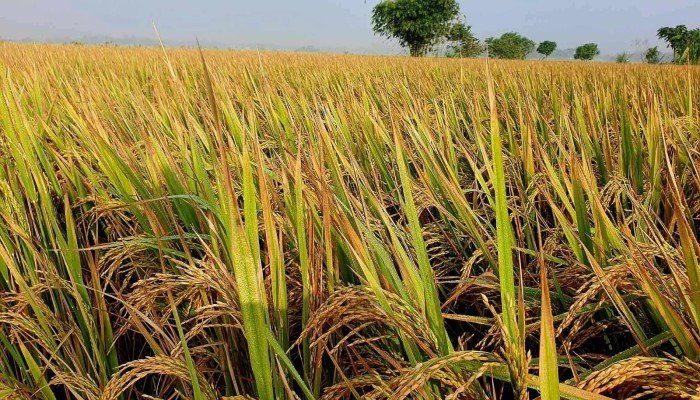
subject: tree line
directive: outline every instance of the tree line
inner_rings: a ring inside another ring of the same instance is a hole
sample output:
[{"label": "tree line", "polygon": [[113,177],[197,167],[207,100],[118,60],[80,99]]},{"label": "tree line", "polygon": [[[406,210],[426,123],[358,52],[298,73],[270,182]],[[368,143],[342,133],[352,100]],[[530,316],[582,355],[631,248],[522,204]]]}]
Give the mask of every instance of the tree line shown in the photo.
[{"label": "tree line", "polygon": [[[535,51],[547,59],[557,48],[557,42],[547,40],[537,44],[530,39],[516,32],[507,32],[498,37],[489,37],[482,42],[475,37],[460,10],[457,0],[382,0],[374,7],[372,15],[372,25],[375,33],[385,37],[397,39],[402,47],[408,48],[410,56],[420,57],[425,55],[438,45],[443,44],[447,46],[447,55],[451,57],[473,57],[486,54],[490,57],[505,59],[523,59]],[[660,28],[657,32],[658,37],[667,42],[673,53],[672,63],[700,63],[700,28],[688,29],[684,24],[674,27]],[[596,43],[586,43],[576,48],[573,58],[579,60],[592,60],[601,53]],[[650,47],[644,53],[644,60],[651,64],[661,63],[663,59],[658,47]],[[625,52],[617,56],[617,62],[629,62],[629,56]]]}]

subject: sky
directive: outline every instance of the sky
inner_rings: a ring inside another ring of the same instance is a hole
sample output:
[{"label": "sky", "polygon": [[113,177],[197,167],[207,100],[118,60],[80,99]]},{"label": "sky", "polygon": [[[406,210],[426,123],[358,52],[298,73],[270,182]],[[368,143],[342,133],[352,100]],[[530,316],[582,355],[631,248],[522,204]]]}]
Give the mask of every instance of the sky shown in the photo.
[{"label": "sky", "polygon": [[[221,47],[258,47],[292,49],[308,47],[329,51],[374,52],[395,53],[401,51],[394,41],[373,35],[370,22],[371,10],[378,0],[121,0],[0,0],[0,39],[50,41],[115,39],[123,42],[153,40],[155,36],[152,25],[156,24],[165,43],[175,45],[194,43],[196,37],[204,46]],[[510,31],[516,31],[536,41],[553,40],[559,43],[559,48],[571,48],[586,42],[597,42],[604,54],[638,50],[659,43],[654,37],[658,27],[685,24],[692,28],[700,25],[700,0],[498,0],[484,1],[462,0],[461,9],[474,33],[481,39]]]}]

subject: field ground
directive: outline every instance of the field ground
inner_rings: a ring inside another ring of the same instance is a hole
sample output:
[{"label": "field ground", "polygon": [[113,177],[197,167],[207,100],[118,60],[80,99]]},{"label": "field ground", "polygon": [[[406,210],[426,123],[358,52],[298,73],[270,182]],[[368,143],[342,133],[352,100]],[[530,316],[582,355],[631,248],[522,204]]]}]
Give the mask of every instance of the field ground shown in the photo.
[{"label": "field ground", "polygon": [[490,74],[484,60],[423,59],[243,52],[0,44],[0,399],[210,399],[240,396],[259,398],[413,398],[490,399],[494,398],[651,399],[697,398],[700,388],[700,68],[563,62],[490,62]]}]

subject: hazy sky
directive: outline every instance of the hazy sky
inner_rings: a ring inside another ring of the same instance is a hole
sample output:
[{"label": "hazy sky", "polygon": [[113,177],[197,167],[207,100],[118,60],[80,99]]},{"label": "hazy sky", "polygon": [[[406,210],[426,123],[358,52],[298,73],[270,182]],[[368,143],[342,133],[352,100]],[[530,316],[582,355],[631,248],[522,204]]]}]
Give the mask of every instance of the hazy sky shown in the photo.
[{"label": "hazy sky", "polygon": [[[362,50],[391,48],[393,42],[373,36],[370,23],[371,9],[379,0],[189,0],[0,0],[0,38],[15,39],[56,40],[86,37],[115,37],[154,38],[151,22],[155,22],[164,40],[174,43],[192,42],[196,36],[205,46],[249,46],[258,44],[270,46],[291,47],[313,46],[324,49]],[[637,40],[648,40],[655,45],[655,30],[662,26],[684,24],[694,27],[700,24],[700,0],[494,0],[488,1],[463,0],[460,7],[479,39],[515,30],[537,41],[551,39],[559,42],[559,48],[573,47],[585,42],[598,42],[604,53],[637,50]]]}]

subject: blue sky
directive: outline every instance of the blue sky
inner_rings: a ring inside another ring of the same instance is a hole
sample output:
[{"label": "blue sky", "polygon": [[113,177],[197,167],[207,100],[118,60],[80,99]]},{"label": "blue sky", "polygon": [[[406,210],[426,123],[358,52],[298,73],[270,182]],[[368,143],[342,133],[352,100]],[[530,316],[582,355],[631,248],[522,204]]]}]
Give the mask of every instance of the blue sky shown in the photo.
[{"label": "blue sky", "polygon": [[[228,0],[139,0],[0,0],[0,38],[15,39],[60,40],[85,37],[138,38],[154,38],[151,22],[156,23],[165,41],[173,43],[192,43],[197,36],[204,45],[233,47],[263,45],[270,47],[293,48],[311,45],[321,49],[343,49],[351,51],[398,51],[390,40],[374,37],[370,23],[371,10],[378,0]],[[573,47],[586,42],[598,42],[604,53],[636,50],[644,46],[639,40],[655,44],[655,30],[662,26],[684,24],[694,27],[700,24],[700,0],[493,0],[489,1],[460,1],[462,10],[477,36],[483,38],[513,30],[522,33],[536,41],[550,39],[559,42],[561,48]]]}]

